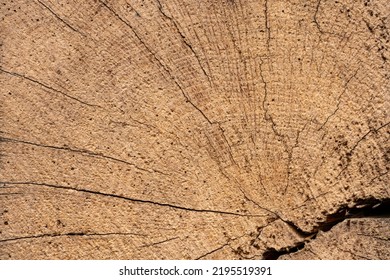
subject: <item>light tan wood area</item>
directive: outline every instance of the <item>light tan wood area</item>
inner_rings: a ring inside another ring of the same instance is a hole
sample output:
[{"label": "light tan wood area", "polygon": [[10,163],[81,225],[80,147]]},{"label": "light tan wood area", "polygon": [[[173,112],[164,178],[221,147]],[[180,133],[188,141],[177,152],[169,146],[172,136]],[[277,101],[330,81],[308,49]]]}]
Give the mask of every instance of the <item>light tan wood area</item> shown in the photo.
[{"label": "light tan wood area", "polygon": [[0,66],[0,259],[257,259],[294,258],[389,259],[390,205],[389,163],[390,23],[390,5],[388,0],[292,1],[236,0],[185,1],[167,0],[68,0],[2,0],[0,4],[1,61]]}]

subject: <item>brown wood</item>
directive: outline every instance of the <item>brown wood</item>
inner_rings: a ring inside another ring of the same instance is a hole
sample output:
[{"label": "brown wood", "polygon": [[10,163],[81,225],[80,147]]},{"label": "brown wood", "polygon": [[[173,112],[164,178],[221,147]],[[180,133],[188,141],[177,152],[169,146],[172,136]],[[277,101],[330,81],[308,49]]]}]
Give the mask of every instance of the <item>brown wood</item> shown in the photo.
[{"label": "brown wood", "polygon": [[[389,0],[291,1],[238,0],[186,1],[162,0],[82,0],[0,1],[1,60],[0,65],[0,259],[173,259],[350,258],[389,259],[389,117],[390,67]],[[349,238],[356,241],[353,245],[337,245]],[[370,248],[372,236],[382,237]],[[371,227],[377,227],[379,232],[370,232]]]},{"label": "brown wood", "polygon": [[301,259],[305,260],[310,259],[358,259],[362,260],[369,259],[390,259],[390,250],[388,250],[388,244],[390,240],[389,219],[379,218],[371,219],[351,219],[343,222],[336,226],[330,232],[320,232],[315,240],[309,242],[302,248],[296,252],[281,256],[280,259]]}]

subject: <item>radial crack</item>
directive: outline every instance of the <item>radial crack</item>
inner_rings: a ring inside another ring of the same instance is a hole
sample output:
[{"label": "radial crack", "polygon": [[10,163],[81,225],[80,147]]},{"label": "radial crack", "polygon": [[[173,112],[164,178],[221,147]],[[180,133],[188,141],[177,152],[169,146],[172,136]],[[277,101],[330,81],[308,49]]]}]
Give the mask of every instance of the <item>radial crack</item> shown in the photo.
[{"label": "radial crack", "polygon": [[1,71],[10,75],[24,79],[39,85],[51,91],[53,91],[62,95],[68,98],[78,102],[84,105],[86,105],[92,107],[97,107],[101,108],[101,106],[88,103],[77,98],[66,93],[56,89],[41,82],[37,80],[21,74],[14,72],[9,71],[2,68],[0,68],[0,72]]},{"label": "radial crack", "polygon": [[337,102],[335,110],[327,117],[325,121],[318,129],[318,131],[323,129],[331,118],[337,113],[340,107],[341,101],[341,99],[346,92],[348,87],[348,85],[352,79],[356,77],[357,74],[360,69],[359,67],[355,72],[347,81],[344,86],[344,88],[342,92],[340,94],[337,99]]},{"label": "radial crack", "polygon": [[60,21],[66,25],[68,27],[75,32],[79,33],[80,35],[85,36],[85,35],[78,30],[72,26],[66,21],[63,19],[57,14],[48,6],[44,3],[39,0],[37,0],[38,2],[52,14]]},{"label": "radial crack", "polygon": [[69,232],[67,233],[52,233],[36,235],[14,237],[0,240],[0,242],[6,242],[23,240],[34,239],[47,238],[58,237],[62,237],[83,236],[88,237],[99,236],[114,236],[112,235],[119,236],[126,236],[130,235],[137,236],[145,236],[144,234],[132,233],[123,233],[119,232],[107,233],[96,233],[76,232]]},{"label": "radial crack", "polygon": [[[346,154],[347,159],[348,158],[351,158],[356,149],[362,141],[363,141],[372,133],[377,133],[377,132],[390,124],[390,122],[389,122],[387,123],[386,123],[377,128],[372,128],[359,139]],[[346,171],[349,166],[349,162],[348,160],[348,164],[344,166],[335,178],[337,179]]]},{"label": "radial crack", "polygon": [[171,237],[173,238],[164,239],[164,240],[152,243],[141,246],[139,247],[141,248],[152,247],[154,246],[163,244],[169,242],[173,240],[179,239],[179,237]]},{"label": "radial crack", "polygon": [[152,173],[154,172],[159,173],[165,175],[170,175],[168,174],[163,172],[155,169],[149,169],[151,170],[141,167],[140,167],[133,163],[120,159],[110,156],[105,155],[101,153],[98,153],[83,149],[77,149],[66,147],[62,147],[56,146],[37,143],[32,142],[23,140],[16,139],[3,137],[0,137],[0,141],[8,142],[19,143],[40,147],[67,151],[81,154],[93,157],[96,157],[109,160],[118,162],[129,165],[141,171]]},{"label": "radial crack", "polygon": [[129,28],[144,47],[152,56],[161,68],[162,69],[167,73],[170,78],[179,89],[186,101],[188,103],[200,113],[209,124],[212,124],[211,120],[207,117],[203,111],[193,103],[182,87],[177,80],[172,74],[168,67],[162,63],[162,62],[150,48],[142,39],[140,36],[128,22],[124,19],[102,0],[98,1],[109,10],[112,14]]},{"label": "radial crack", "polygon": [[356,200],[353,207],[348,207],[343,205],[339,207],[339,209],[333,213],[326,215],[326,220],[320,223],[310,232],[306,232],[302,230],[289,221],[285,221],[296,232],[300,234],[303,240],[295,243],[295,244],[277,250],[274,248],[268,248],[263,254],[263,259],[277,259],[281,256],[302,250],[305,246],[308,243],[315,239],[320,231],[325,232],[329,231],[334,227],[347,219],[356,218],[381,217],[387,217],[390,213],[390,199],[384,199],[382,200],[374,198],[369,198]]},{"label": "radial crack", "polygon": [[247,214],[243,214],[232,212],[218,210],[208,209],[200,209],[183,206],[167,203],[149,200],[143,199],[133,198],[115,194],[107,193],[80,188],[68,186],[57,185],[45,183],[35,182],[0,182],[0,184],[9,185],[31,185],[51,188],[55,189],[59,189],[75,191],[83,193],[87,193],[100,196],[118,199],[129,201],[136,203],[150,204],[155,206],[176,209],[186,211],[202,213],[209,213],[226,215],[246,217],[261,217],[264,215]]},{"label": "radial crack", "polygon": [[162,15],[170,21],[171,21],[177,32],[180,36],[185,45],[189,48],[197,60],[198,63],[203,73],[207,78],[210,85],[211,87],[211,80],[209,76],[202,65],[202,64],[199,57],[192,46],[187,40],[186,38],[180,30],[179,27],[177,23],[173,18],[173,17],[167,15],[165,11],[164,13],[163,7],[160,1],[158,0],[156,0],[158,5],[158,8]]}]

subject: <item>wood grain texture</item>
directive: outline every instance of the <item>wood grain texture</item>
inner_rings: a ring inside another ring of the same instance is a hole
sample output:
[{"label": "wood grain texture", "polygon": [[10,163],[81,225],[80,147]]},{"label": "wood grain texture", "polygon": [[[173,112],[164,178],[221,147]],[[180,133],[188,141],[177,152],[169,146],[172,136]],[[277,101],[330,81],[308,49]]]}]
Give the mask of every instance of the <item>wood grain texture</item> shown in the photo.
[{"label": "wood grain texture", "polygon": [[[390,246],[388,234],[377,242],[374,249],[368,247],[371,228],[378,228],[378,234],[390,232],[389,217],[389,127],[390,59],[389,2],[385,0],[292,1],[248,0],[177,1],[173,0],[70,0],[0,1],[1,61],[0,68],[0,259],[183,259],[350,258],[389,259]],[[352,245],[339,245],[350,237],[357,242]],[[338,251],[324,252],[328,245],[339,247]]]},{"label": "wood grain texture", "polygon": [[320,233],[316,239],[308,243],[308,245],[295,253],[284,255],[279,259],[299,259],[308,260],[312,259],[316,260],[320,259],[355,259],[360,260],[381,259],[390,260],[390,250],[386,249],[390,240],[389,229],[389,219],[377,218],[375,219],[353,219],[345,221],[338,225],[330,232]]}]

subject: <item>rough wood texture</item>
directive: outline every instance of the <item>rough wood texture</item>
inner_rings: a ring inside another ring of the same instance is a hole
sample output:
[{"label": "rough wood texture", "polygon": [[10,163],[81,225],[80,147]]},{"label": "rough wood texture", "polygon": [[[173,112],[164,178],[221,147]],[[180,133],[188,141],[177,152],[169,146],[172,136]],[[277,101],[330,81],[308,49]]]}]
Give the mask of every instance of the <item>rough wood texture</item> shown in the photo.
[{"label": "rough wood texture", "polygon": [[390,259],[390,250],[386,249],[390,240],[390,230],[389,219],[353,219],[345,221],[335,227],[333,231],[318,234],[317,238],[311,242],[305,247],[298,252],[283,256],[279,259],[364,259]]},{"label": "rough wood texture", "polygon": [[166,0],[72,0],[66,1],[44,0],[1,1],[0,123],[0,259],[212,259],[303,258],[389,258],[389,144],[389,98],[390,86],[389,19],[390,5],[388,0],[292,1],[236,0],[186,1]]}]

